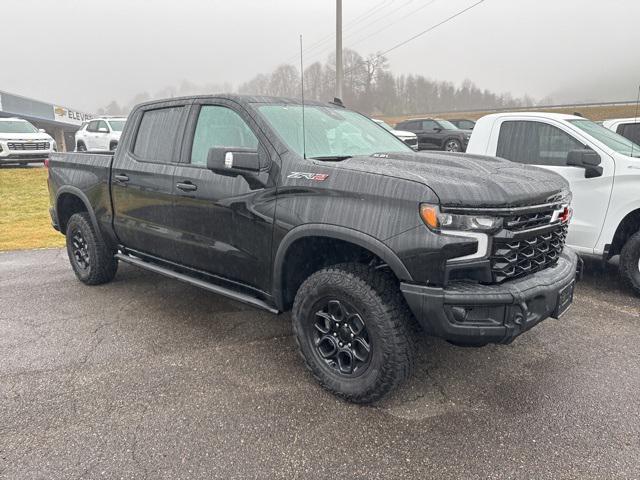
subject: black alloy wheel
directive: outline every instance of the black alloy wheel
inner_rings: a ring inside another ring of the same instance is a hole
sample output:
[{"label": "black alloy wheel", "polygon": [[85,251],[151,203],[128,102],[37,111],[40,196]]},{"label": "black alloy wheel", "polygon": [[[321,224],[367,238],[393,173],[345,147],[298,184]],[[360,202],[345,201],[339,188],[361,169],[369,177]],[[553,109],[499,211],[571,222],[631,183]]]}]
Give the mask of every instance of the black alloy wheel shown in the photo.
[{"label": "black alloy wheel", "polygon": [[362,374],[369,366],[372,355],[372,344],[366,326],[361,314],[350,305],[337,299],[327,299],[320,302],[319,309],[315,314],[315,321],[313,325],[315,329],[313,341],[318,355],[330,369],[341,375],[354,376]]},{"label": "black alloy wheel", "polygon": [[74,229],[72,232],[72,236],[71,240],[72,248],[73,260],[76,264],[81,270],[88,270],[90,266],[90,256],[88,246],[86,241],[80,229]]},{"label": "black alloy wheel", "polygon": [[461,145],[459,141],[454,139],[449,139],[445,144],[445,151],[452,152],[459,152],[462,150]]}]

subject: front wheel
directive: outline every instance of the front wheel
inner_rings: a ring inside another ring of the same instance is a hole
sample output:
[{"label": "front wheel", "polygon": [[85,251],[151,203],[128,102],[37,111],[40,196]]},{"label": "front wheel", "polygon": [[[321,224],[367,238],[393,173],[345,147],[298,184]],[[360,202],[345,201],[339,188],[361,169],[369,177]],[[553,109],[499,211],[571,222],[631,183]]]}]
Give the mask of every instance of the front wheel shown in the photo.
[{"label": "front wheel", "polygon": [[99,237],[96,233],[87,212],[73,214],[68,222],[66,230],[66,245],[69,259],[73,270],[79,280],[88,285],[97,285],[109,282],[114,278],[117,270],[118,264],[113,252]]},{"label": "front wheel", "polygon": [[84,142],[78,142],[76,147],[76,151],[81,152],[86,152],[87,150],[87,148]]},{"label": "front wheel", "polygon": [[360,264],[342,264],[320,270],[304,281],[295,298],[292,317],[294,334],[301,354],[307,367],[322,386],[333,393],[349,401],[357,403],[369,403],[380,399],[390,392],[410,376],[414,364],[416,331],[413,327],[414,321],[402,297],[394,277]]},{"label": "front wheel", "polygon": [[628,239],[621,251],[619,267],[620,274],[625,282],[640,296],[640,231],[638,231]]},{"label": "front wheel", "polygon": [[453,152],[461,152],[462,149],[461,144],[458,140],[454,139],[450,139],[445,142],[444,150],[446,151]]}]

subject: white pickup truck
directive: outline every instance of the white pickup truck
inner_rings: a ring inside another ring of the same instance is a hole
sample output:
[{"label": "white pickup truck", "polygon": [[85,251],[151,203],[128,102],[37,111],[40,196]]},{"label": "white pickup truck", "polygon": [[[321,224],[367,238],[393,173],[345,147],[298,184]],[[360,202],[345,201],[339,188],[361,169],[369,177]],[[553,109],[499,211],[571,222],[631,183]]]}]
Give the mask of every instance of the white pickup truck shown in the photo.
[{"label": "white pickup truck", "polygon": [[640,143],[640,117],[633,117],[631,118],[625,118],[609,119],[602,122],[602,125],[606,128],[615,132],[636,143],[636,144]]},{"label": "white pickup truck", "polygon": [[572,205],[574,214],[568,233],[567,244],[583,255],[600,257],[605,261],[620,254],[619,268],[621,277],[640,295],[640,147],[629,140],[583,117],[562,114],[527,112],[513,112],[488,115],[477,121],[467,148],[467,153],[502,157],[515,162],[539,166],[559,173],[569,181],[573,195]]}]

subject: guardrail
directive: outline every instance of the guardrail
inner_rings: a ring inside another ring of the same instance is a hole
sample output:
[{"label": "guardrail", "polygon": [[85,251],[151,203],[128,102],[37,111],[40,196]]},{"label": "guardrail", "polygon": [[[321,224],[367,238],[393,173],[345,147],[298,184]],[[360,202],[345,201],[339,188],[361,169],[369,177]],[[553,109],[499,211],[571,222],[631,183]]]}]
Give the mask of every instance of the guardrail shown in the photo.
[{"label": "guardrail", "polygon": [[[430,115],[454,113],[458,112],[463,113],[485,112],[487,113],[491,112],[512,111],[525,111],[535,109],[548,109],[577,108],[588,107],[611,106],[616,106],[635,105],[637,100],[628,100],[630,101],[606,102],[572,103],[568,104],[540,105],[535,105],[516,107],[488,108],[466,109],[455,109],[435,111],[429,111]],[[424,113],[406,113],[408,114],[396,115],[406,117],[424,115]]]}]

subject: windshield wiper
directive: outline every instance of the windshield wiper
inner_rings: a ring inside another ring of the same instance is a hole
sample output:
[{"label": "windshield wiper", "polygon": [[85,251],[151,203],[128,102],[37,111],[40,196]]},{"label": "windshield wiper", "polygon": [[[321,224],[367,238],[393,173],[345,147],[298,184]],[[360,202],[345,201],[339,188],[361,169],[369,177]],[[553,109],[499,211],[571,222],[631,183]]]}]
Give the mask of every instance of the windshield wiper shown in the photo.
[{"label": "windshield wiper", "polygon": [[325,156],[309,157],[309,159],[324,161],[340,161],[348,159],[353,157],[350,155],[337,155],[335,156]]}]

